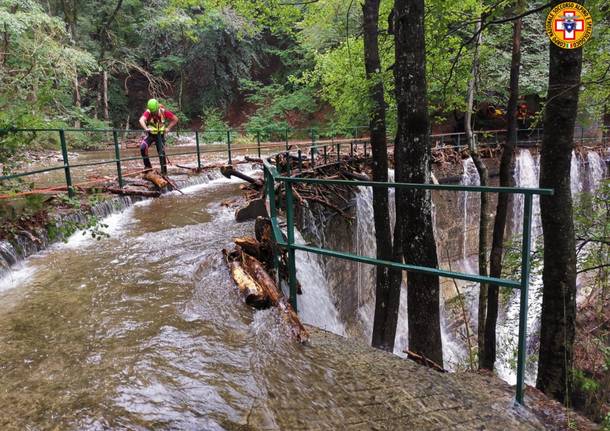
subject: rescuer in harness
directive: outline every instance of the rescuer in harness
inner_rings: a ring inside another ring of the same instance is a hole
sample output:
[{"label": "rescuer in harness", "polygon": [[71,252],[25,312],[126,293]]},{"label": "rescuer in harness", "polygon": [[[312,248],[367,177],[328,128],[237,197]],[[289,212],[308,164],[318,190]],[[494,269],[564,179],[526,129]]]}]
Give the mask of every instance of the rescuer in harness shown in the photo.
[{"label": "rescuer in harness", "polygon": [[[162,170],[165,164],[164,150],[165,142],[165,134],[170,131],[178,122],[177,116],[170,111],[165,109],[156,99],[150,99],[147,103],[147,109],[142,115],[139,120],[139,124],[147,133],[140,145],[140,151],[143,158],[144,165],[146,169],[152,169],[152,165],[149,158],[148,153],[149,147],[154,144],[157,146],[157,151],[161,156]],[[165,126],[166,120],[169,120],[169,125]]]}]

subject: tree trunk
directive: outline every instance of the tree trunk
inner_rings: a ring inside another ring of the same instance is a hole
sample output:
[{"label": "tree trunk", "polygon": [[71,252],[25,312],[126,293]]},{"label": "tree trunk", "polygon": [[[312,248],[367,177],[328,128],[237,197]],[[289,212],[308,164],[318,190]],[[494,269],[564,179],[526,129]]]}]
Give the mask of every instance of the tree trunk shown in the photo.
[{"label": "tree trunk", "polygon": [[79,115],[79,116],[75,121],[74,127],[76,128],[80,128],[81,127],[80,116],[82,103],[81,105],[81,99],[79,83],[78,79],[78,75],[77,74],[74,78],[74,104],[78,111]]},{"label": "tree trunk", "polygon": [[[431,150],[429,141],[430,125],[428,110],[425,67],[426,63],[424,31],[424,0],[395,0],[395,74],[397,109],[397,134],[395,144],[395,170],[397,182],[430,183]],[[432,221],[432,206],[430,191],[398,189],[396,193],[396,216],[395,241],[399,238],[400,245],[395,244],[395,249],[402,251],[405,262],[416,265],[436,268],[438,264]],[[408,273],[408,314],[409,350],[423,356],[439,364],[443,364],[439,304],[439,277],[415,273]]]},{"label": "tree trunk", "polygon": [[[476,79],[479,67],[479,58],[480,48],[482,44],[482,24],[483,16],[476,24],[477,37],[476,37],[470,78],[468,86],[467,101],[467,108],[465,118],[465,130],[470,153],[478,173],[481,186],[487,186],[489,182],[489,176],[488,171],[479,154],[477,139],[472,128],[472,113],[474,110],[474,97],[476,85]],[[479,275],[487,276],[488,272],[488,249],[487,245],[488,235],[489,213],[489,201],[487,193],[481,193],[480,198],[479,236],[478,251],[478,263]],[[487,285],[481,282],[479,290],[477,340],[478,348],[479,368],[481,366],[484,348],[485,325],[487,300]]]},{"label": "tree trunk", "polygon": [[[2,47],[0,53],[0,63],[5,67],[7,61],[10,43],[10,36],[8,30],[8,26],[5,22],[4,29],[2,39]],[[11,13],[15,14],[17,10],[17,6],[13,5],[10,9]]]},{"label": "tree trunk", "polygon": [[[365,66],[370,98],[372,105],[370,125],[371,143],[373,158],[373,181],[388,182],[388,166],[385,115],[384,87],[380,75],[381,65],[378,48],[378,25],[380,0],[365,0],[363,7],[364,52]],[[376,266],[376,298],[372,342],[372,346],[389,351],[393,351],[395,336],[399,302],[391,300],[392,289],[400,289],[400,285],[390,286],[390,270],[386,267]],[[373,204],[376,239],[376,258],[384,260],[392,260],[392,243],[390,223],[388,189],[382,188],[373,188]]]},{"label": "tree trunk", "polygon": [[[517,109],[519,94],[519,81],[521,54],[521,37],[522,19],[518,18],[513,24],[512,54],[511,63],[509,97],[507,112],[507,139],[503,147],[499,170],[500,186],[507,187],[513,187],[512,171],[514,160],[514,153],[517,143]],[[512,195],[502,193],[498,195],[498,199],[492,237],[492,247],[490,257],[490,277],[501,277],[502,271],[502,259],[504,248],[504,240],[509,206],[512,200]],[[496,327],[498,314],[499,286],[492,285],[488,287],[487,310],[485,324],[484,348],[479,363],[481,368],[493,370],[496,358]],[[524,6],[524,0],[518,0],[517,13],[522,13]]]},{"label": "tree trunk", "polygon": [[109,115],[108,92],[108,75],[106,70],[104,70],[102,74],[102,94],[103,108],[104,120],[109,123]]},{"label": "tree trunk", "polygon": [[[543,392],[563,402],[569,397],[573,356],[573,346],[575,330],[576,298],[576,257],[570,181],[571,156],[574,147],[573,138],[575,122],[577,113],[582,62],[582,48],[567,50],[550,43],[549,86],[543,124],[544,132],[541,152],[540,187],[554,188],[554,195],[540,197],[541,218],[544,238],[543,279],[543,298],[541,315],[540,352],[536,387]],[[554,0],[552,8],[561,2]]]},{"label": "tree trunk", "polygon": [[8,31],[8,27],[6,23],[5,22],[2,40],[2,47],[0,53],[0,64],[5,65],[6,65],[6,60],[8,56],[8,52],[10,40]]}]

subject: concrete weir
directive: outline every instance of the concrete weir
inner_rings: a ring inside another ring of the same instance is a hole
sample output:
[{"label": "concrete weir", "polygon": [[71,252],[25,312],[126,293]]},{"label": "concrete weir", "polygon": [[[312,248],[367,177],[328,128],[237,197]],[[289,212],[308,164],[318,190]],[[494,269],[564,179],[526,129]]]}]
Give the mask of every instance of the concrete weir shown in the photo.
[{"label": "concrete weir", "polygon": [[[548,429],[538,418],[526,409],[514,405],[514,393],[510,386],[491,376],[472,373],[440,373],[353,340],[311,327],[311,342],[303,351],[304,356],[309,356],[308,350],[316,350],[315,355],[326,357],[325,369],[326,379],[334,389],[322,394],[316,390],[315,397],[306,392],[276,394],[279,401],[270,400],[254,406],[254,417],[264,418],[263,410],[275,417],[275,423],[249,423],[256,429],[317,430],[335,429],[356,430],[537,430]],[[287,369],[285,379],[297,379],[301,376],[292,376]],[[294,385],[286,384],[286,391],[293,389]],[[345,367],[347,357],[351,366]]]}]

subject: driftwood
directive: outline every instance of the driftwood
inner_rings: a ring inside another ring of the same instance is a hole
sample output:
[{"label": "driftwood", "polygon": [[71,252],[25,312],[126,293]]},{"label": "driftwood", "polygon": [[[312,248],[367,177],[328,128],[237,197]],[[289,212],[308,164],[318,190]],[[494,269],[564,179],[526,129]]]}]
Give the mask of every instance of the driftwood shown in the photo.
[{"label": "driftwood", "polygon": [[242,262],[242,253],[240,249],[237,249],[232,252],[228,252],[227,250],[223,250],[224,255],[232,277],[236,284],[246,303],[256,308],[267,308],[270,304],[269,297],[264,289],[246,270]]},{"label": "driftwood", "polygon": [[402,353],[406,353],[408,358],[419,364],[435,370],[442,373],[448,373],[443,367],[431,360],[422,355],[416,353],[405,349]]},{"label": "driftwood", "polygon": [[[274,280],[265,269],[262,263],[244,251],[238,245],[234,251],[222,250],[230,270],[232,277],[248,304],[258,308],[277,307],[282,317],[289,327],[293,336],[301,343],[307,342],[309,338],[309,333],[300,321],[297,314],[277,287]],[[240,238],[242,244],[249,244],[250,248],[256,251],[256,247],[252,240]]]},{"label": "driftwood", "polygon": [[261,245],[259,241],[255,238],[251,237],[241,237],[234,239],[235,244],[240,247],[243,251],[252,256],[259,257],[261,253]]},{"label": "driftwood", "polygon": [[282,296],[277,288],[274,280],[263,267],[261,263],[255,258],[246,253],[242,252],[241,255],[243,264],[252,278],[256,280],[263,289],[263,290],[269,299],[271,306],[277,306]]},{"label": "driftwood", "polygon": [[169,184],[165,178],[155,171],[154,170],[150,170],[144,174],[143,178],[151,182],[160,189],[162,189],[166,188]]},{"label": "driftwood", "polygon": [[253,163],[263,163],[263,159],[261,158],[255,158],[247,156],[245,156],[245,161]]},{"label": "driftwood", "polygon": [[[130,196],[153,197],[159,197],[162,193],[159,191],[141,190],[137,190],[126,188],[106,187],[102,187],[101,190],[109,193]],[[98,190],[100,188],[94,188]]]},{"label": "driftwood", "polygon": [[184,195],[184,193],[179,189],[177,185],[170,177],[166,175],[162,175],[162,178],[167,181],[167,182],[171,187],[171,189],[177,191],[181,194]]},{"label": "driftwood", "polygon": [[262,188],[263,183],[260,179],[256,179],[242,173],[236,170],[230,165],[226,165],[220,168],[221,174],[227,178],[231,178],[231,176],[234,176],[248,182],[258,188]]},{"label": "driftwood", "polygon": [[367,175],[363,173],[359,173],[350,171],[343,169],[342,168],[341,173],[342,174],[349,179],[363,181],[371,181],[370,177]]}]

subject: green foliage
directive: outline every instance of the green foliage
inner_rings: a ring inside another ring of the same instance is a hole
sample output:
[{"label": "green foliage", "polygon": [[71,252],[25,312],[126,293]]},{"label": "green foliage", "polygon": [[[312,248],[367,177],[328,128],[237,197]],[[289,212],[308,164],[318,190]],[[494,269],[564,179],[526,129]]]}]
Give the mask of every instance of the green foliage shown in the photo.
[{"label": "green foliage", "polygon": [[229,128],[229,125],[223,119],[221,112],[217,109],[209,109],[203,111],[202,120],[202,127],[204,131],[202,135],[203,142],[223,142],[226,138],[226,132]]},{"label": "green foliage", "polygon": [[593,33],[591,38],[583,48],[583,54],[582,93],[580,97],[579,109],[586,119],[597,121],[608,111],[608,105],[610,101],[610,70],[608,66],[610,62],[610,16],[608,8],[608,2],[603,0],[587,1],[586,6],[593,18]]},{"label": "green foliage", "polygon": [[576,203],[574,211],[575,237],[579,243],[578,254],[578,264],[577,268],[579,272],[597,271],[599,276],[595,278],[601,284],[603,289],[610,289],[608,281],[610,270],[608,266],[608,256],[610,256],[610,245],[608,241],[610,229],[610,181],[606,180],[601,183],[599,190],[592,194],[584,193]]}]

